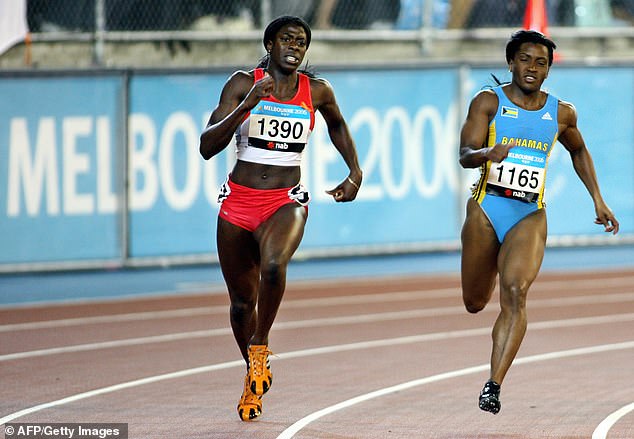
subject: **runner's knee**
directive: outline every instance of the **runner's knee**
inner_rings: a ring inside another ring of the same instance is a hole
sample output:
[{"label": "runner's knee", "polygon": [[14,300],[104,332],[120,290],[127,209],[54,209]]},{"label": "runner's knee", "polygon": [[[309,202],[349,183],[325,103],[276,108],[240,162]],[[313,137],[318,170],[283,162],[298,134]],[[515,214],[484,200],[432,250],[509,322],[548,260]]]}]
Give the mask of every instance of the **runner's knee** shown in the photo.
[{"label": "runner's knee", "polygon": [[247,299],[239,297],[240,298],[232,298],[231,300],[230,313],[232,318],[237,318],[239,319],[245,316],[249,316],[255,311],[256,303],[256,299]]},{"label": "runner's knee", "polygon": [[463,302],[467,311],[474,314],[483,310],[489,302],[496,284],[496,279],[494,275],[485,287],[482,286],[486,283],[482,281],[475,283],[473,282],[469,283],[463,281],[462,287],[463,291]]},{"label": "runner's knee", "polygon": [[486,307],[487,301],[483,300],[474,300],[470,298],[464,298],[464,304],[467,311],[474,314],[479,312],[481,311]]},{"label": "runner's knee", "polygon": [[281,262],[277,260],[271,260],[267,262],[262,264],[261,271],[261,282],[269,284],[278,284],[284,282],[286,273],[286,264]]},{"label": "runner's knee", "polygon": [[507,284],[503,283],[501,284],[502,291],[500,295],[501,307],[513,313],[523,312],[525,309],[528,283],[515,281]]},{"label": "runner's knee", "polygon": [[463,302],[467,311],[474,314],[479,312],[483,310],[486,306],[488,302],[491,295],[489,291],[471,291],[467,289],[463,289]]}]

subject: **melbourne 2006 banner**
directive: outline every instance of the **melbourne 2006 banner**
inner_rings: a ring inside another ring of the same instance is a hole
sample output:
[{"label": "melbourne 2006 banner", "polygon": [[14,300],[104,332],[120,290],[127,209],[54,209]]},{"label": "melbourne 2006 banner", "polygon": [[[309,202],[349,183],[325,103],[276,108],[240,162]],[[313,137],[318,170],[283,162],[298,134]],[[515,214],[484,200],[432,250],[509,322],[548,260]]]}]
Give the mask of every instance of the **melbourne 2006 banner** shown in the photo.
[{"label": "melbourne 2006 banner", "polygon": [[[127,82],[121,74],[69,77],[0,77],[0,218],[0,265],[100,260],[117,261],[138,258],[159,258],[214,254],[218,190],[236,161],[232,146],[207,162],[198,153],[198,140],[230,72],[204,74],[132,74]],[[507,80],[501,69],[469,69],[466,78],[458,66],[441,68],[367,69],[325,71],[356,144],[365,179],[357,200],[351,203],[336,203],[324,192],[345,179],[348,169],[329,140],[324,121],[319,116],[304,157],[301,178],[312,194],[308,222],[300,252],[326,255],[370,251],[457,246],[465,201],[477,172],[460,169],[457,160],[459,133],[469,99],[482,88],[492,84],[490,73]],[[593,156],[606,201],[618,214],[624,235],[634,233],[634,193],[633,72],[627,68],[555,68],[545,83],[546,90],[577,107],[580,129]],[[594,214],[592,201],[574,172],[569,155],[561,145],[556,145],[549,160],[546,197],[550,236],[601,235],[601,228],[593,224]]]}]

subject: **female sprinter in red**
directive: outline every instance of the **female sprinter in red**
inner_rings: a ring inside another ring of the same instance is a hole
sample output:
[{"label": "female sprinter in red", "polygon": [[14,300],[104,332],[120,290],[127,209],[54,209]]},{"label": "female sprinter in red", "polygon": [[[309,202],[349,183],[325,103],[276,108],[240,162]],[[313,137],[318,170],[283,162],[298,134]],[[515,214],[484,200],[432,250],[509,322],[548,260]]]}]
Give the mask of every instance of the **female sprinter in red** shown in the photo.
[{"label": "female sprinter in red", "polygon": [[466,217],[462,230],[462,287],[464,304],[469,312],[476,313],[484,309],[490,299],[499,275],[501,309],[492,331],[493,344],[491,358],[490,377],[480,394],[479,407],[494,414],[500,410],[500,386],[518,351],[527,327],[526,302],[528,290],[538,273],[543,259],[547,235],[545,206],[543,198],[547,160],[554,143],[558,140],[570,154],[575,171],[588,190],[594,204],[597,224],[603,225],[606,232],[618,233],[619,223],[602,198],[591,156],[577,126],[577,113],[573,106],[541,90],[553,61],[554,42],[535,31],[522,30],[514,33],[506,47],[506,57],[512,77],[511,83],[480,92],[472,100],[460,138],[460,164],[466,168],[480,167],[481,175],[473,190],[473,197],[468,200]]},{"label": "female sprinter in red", "polygon": [[349,173],[338,186],[326,192],[337,202],[354,201],[361,184],[362,176],[354,143],[329,82],[298,71],[311,41],[311,29],[300,17],[284,16],[272,21],[265,30],[263,40],[267,54],[256,69],[249,71],[237,71],[227,81],[222,91],[219,102],[200,138],[200,153],[206,161],[227,147],[235,134],[238,160],[219,196],[221,203],[217,228],[217,246],[220,263],[231,301],[230,318],[235,338],[247,365],[243,393],[237,407],[240,418],[245,422],[257,418],[262,412],[262,396],[271,386],[272,376],[268,359],[269,334],[285,290],[287,266],[302,238],[308,212],[309,193],[300,183],[300,165],[302,154],[314,124],[315,110],[321,113],[327,125],[330,138],[349,169]]}]

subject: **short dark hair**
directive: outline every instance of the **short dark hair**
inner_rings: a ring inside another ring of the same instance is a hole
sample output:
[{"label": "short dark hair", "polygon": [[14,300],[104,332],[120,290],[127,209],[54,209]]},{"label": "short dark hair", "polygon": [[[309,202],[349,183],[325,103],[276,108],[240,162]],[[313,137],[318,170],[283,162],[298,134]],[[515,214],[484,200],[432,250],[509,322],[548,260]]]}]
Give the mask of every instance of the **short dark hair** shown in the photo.
[{"label": "short dark hair", "polygon": [[286,15],[285,16],[281,16],[275,19],[269,23],[264,32],[263,41],[265,48],[268,41],[273,41],[278,31],[284,26],[289,24],[293,24],[299,26],[303,28],[306,34],[306,47],[310,46],[311,36],[311,31],[310,27],[306,21],[299,17]]},{"label": "short dark hair", "polygon": [[522,44],[527,43],[541,44],[547,47],[549,56],[549,67],[553,62],[553,54],[556,47],[554,42],[541,33],[533,30],[520,30],[513,33],[506,46],[506,57],[507,63],[511,62]]}]

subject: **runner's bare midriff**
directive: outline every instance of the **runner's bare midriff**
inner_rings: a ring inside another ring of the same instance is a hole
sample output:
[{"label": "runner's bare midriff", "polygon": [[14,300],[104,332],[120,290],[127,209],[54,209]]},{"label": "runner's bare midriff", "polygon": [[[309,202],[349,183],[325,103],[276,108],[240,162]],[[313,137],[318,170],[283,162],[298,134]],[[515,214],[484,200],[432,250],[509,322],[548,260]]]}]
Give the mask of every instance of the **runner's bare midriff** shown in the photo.
[{"label": "runner's bare midriff", "polygon": [[243,186],[259,189],[272,189],[290,187],[294,186],[300,181],[300,166],[281,166],[260,164],[238,160],[232,171],[231,176],[232,181]]}]

